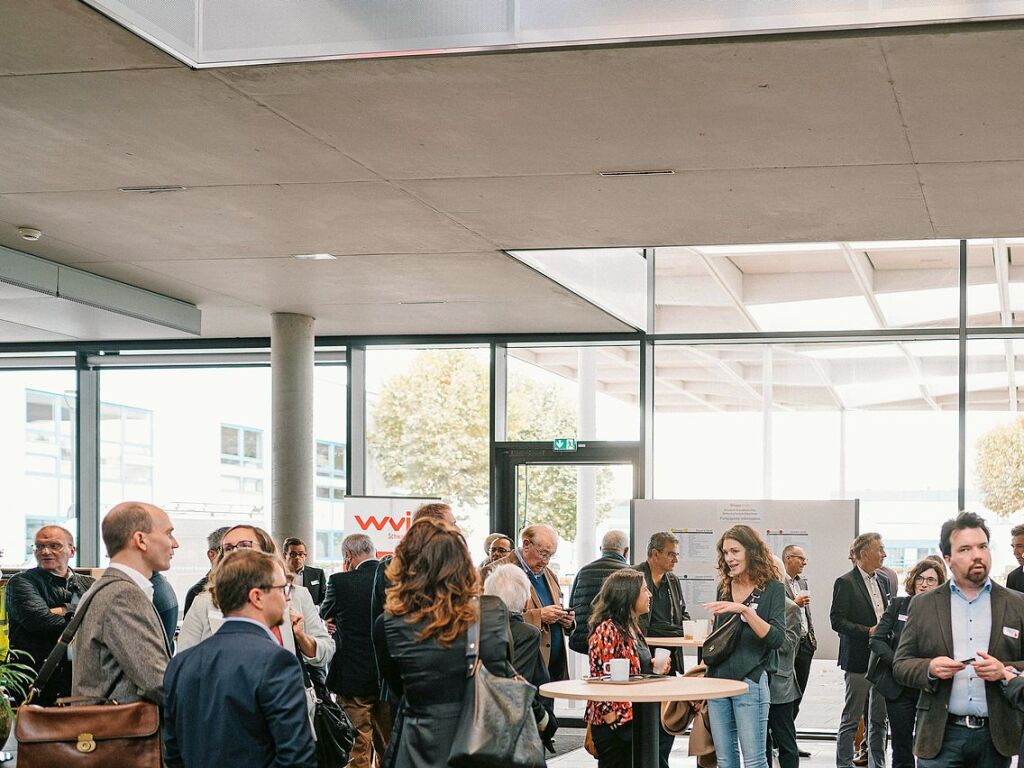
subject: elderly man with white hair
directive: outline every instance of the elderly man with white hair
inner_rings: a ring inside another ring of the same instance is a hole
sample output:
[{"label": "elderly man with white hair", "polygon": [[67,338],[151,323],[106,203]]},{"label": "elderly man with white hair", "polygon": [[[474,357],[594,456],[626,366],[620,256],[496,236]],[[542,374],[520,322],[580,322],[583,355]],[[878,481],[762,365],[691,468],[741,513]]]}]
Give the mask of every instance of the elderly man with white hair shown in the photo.
[{"label": "elderly man with white hair", "polygon": [[556,574],[547,566],[558,548],[558,534],[548,525],[536,524],[524,528],[521,534],[521,545],[510,554],[491,563],[481,570],[481,575],[484,580],[497,568],[506,564],[518,565],[531,583],[530,597],[523,613],[524,621],[538,628],[541,633],[541,653],[552,681],[568,679],[567,654],[565,647],[565,631],[573,628],[574,614],[562,607],[562,593]]},{"label": "elderly man with white hair", "polygon": [[588,622],[592,606],[606,578],[615,571],[628,567],[629,538],[626,532],[612,529],[606,532],[601,540],[601,557],[581,567],[578,572],[570,593],[570,607],[575,612],[576,626],[569,639],[568,645],[571,650],[584,655],[588,654],[589,627]]},{"label": "elderly man with white hair", "polygon": [[[531,585],[529,579],[517,564],[508,563],[495,568],[484,581],[484,594],[496,596],[504,602],[511,616],[510,627],[513,644],[513,668],[533,685],[539,687],[550,680],[549,675],[540,653],[541,632],[538,628],[525,622],[523,614],[531,595]],[[534,712],[542,737],[547,742],[559,726],[553,712],[553,700],[538,697],[540,707],[535,707]]]}]

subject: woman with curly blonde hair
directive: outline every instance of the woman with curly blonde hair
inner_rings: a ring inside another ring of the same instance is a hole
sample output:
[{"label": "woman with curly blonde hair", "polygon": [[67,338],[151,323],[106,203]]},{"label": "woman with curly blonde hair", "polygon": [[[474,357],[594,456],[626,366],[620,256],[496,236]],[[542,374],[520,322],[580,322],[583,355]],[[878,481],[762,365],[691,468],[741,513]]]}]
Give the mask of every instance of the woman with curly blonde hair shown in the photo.
[{"label": "woman with curly blonde hair", "polygon": [[516,673],[508,662],[511,651],[508,610],[500,598],[480,595],[482,586],[460,531],[444,521],[425,517],[414,523],[398,546],[385,574],[392,586],[387,589],[383,614],[374,622],[373,641],[380,671],[391,690],[402,697],[403,702],[384,762],[386,768],[434,768],[447,764],[463,703],[466,684],[466,641],[468,628],[480,616],[479,657],[491,673],[508,678]]},{"label": "woman with curly blonde hair", "polygon": [[740,622],[739,637],[731,652],[716,664],[708,664],[707,676],[746,682],[749,690],[740,696],[708,701],[708,709],[718,764],[722,768],[739,768],[741,752],[744,768],[767,768],[766,743],[770,701],[768,675],[772,652],[783,644],[786,630],[785,607],[786,597],[780,574],[765,542],[755,530],[745,525],[736,525],[726,531],[718,541],[719,599],[703,606],[713,616],[716,630],[732,619]]}]

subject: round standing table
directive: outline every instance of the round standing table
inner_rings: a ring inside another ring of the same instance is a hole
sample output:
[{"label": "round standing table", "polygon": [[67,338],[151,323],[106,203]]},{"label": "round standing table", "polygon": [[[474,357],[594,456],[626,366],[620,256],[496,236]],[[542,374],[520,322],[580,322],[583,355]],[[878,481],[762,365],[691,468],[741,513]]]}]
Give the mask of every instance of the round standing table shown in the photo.
[{"label": "round standing table", "polygon": [[662,702],[717,699],[743,694],[749,689],[746,683],[731,680],[674,676],[650,681],[627,684],[601,683],[590,683],[580,680],[567,680],[548,683],[540,686],[540,693],[548,697],[575,700],[610,701],[630,701],[633,705],[633,763],[636,768],[657,768],[659,756],[659,728]]}]

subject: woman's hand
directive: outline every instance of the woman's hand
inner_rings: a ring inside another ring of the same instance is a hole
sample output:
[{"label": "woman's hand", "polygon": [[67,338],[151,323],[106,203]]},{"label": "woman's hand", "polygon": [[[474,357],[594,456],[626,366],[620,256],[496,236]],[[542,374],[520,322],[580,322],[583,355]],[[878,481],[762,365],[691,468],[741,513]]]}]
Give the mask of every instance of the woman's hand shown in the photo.
[{"label": "woman's hand", "polygon": [[714,601],[703,605],[704,609],[714,616],[725,613],[745,614],[750,607],[741,603],[726,601]]},{"label": "woman's hand", "polygon": [[670,656],[666,656],[660,660],[657,656],[652,659],[652,669],[655,674],[660,675],[667,675],[671,667],[671,660]]}]

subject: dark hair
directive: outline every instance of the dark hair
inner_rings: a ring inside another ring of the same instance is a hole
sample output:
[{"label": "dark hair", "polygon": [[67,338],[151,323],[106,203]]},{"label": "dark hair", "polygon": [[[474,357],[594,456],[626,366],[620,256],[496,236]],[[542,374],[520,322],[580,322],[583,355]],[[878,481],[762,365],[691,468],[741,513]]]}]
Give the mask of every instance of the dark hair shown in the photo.
[{"label": "dark hair", "polygon": [[881,539],[881,534],[874,532],[869,532],[858,535],[851,546],[851,553],[852,559],[857,560],[863,551],[873,542]]},{"label": "dark hair", "polygon": [[288,537],[283,541],[282,546],[282,552],[287,553],[287,551],[290,546],[299,545],[308,549],[308,548],[304,541],[296,537]]},{"label": "dark hair", "polygon": [[393,586],[386,589],[385,610],[396,616],[404,616],[408,623],[424,622],[425,626],[416,635],[420,642],[432,638],[446,648],[469,627],[478,615],[472,599],[481,593],[480,580],[462,536],[456,528],[443,520],[422,516],[411,527],[397,547],[393,558],[386,571],[386,576]]},{"label": "dark hair", "polygon": [[1018,524],[1011,529],[1011,537],[1014,537],[1024,535],[1024,524]]},{"label": "dark hair", "polygon": [[927,570],[934,570],[939,578],[939,585],[944,584],[947,578],[945,565],[939,562],[936,558],[929,556],[920,561],[908,572],[904,582],[904,586],[908,594],[912,596],[916,593],[916,579]]},{"label": "dark hair", "polygon": [[591,632],[604,621],[610,619],[626,634],[639,636],[640,632],[635,611],[637,601],[641,592],[644,579],[642,572],[629,568],[624,568],[612,572],[604,581],[597,597],[594,602],[592,612],[587,625]]},{"label": "dark hair", "polygon": [[213,603],[226,615],[243,608],[248,602],[251,589],[266,589],[273,585],[275,564],[280,565],[279,561],[275,556],[251,549],[238,549],[225,556],[210,577],[210,590]]},{"label": "dark hair", "polygon": [[153,521],[150,511],[140,503],[134,502],[126,502],[113,507],[103,519],[101,529],[103,541],[107,551],[108,557],[113,557],[126,548],[135,532],[151,533],[153,529]]},{"label": "dark hair", "polygon": [[230,530],[230,526],[223,526],[210,533],[207,537],[208,551],[218,551],[223,537],[226,532]]},{"label": "dark hair", "polygon": [[663,552],[666,546],[670,543],[679,543],[678,538],[671,533],[663,531],[654,533],[651,537],[647,549],[647,557],[650,557],[654,551]]},{"label": "dark hair", "polygon": [[967,511],[961,511],[956,518],[950,519],[943,523],[940,533],[940,550],[944,556],[948,557],[951,553],[951,536],[953,532],[968,529],[981,529],[985,534],[986,540],[990,540],[990,532],[983,518],[975,513]]},{"label": "dark hair", "polygon": [[782,576],[776,565],[771,552],[762,537],[750,526],[741,524],[732,527],[725,531],[717,542],[717,565],[721,581],[719,585],[719,595],[727,595],[731,593],[732,576],[725,562],[724,549],[724,541],[729,538],[736,541],[746,550],[748,579],[756,586],[762,588],[771,580],[781,580]]}]

